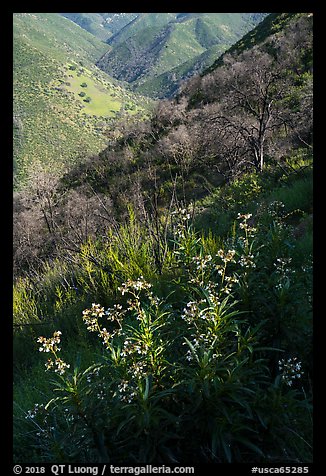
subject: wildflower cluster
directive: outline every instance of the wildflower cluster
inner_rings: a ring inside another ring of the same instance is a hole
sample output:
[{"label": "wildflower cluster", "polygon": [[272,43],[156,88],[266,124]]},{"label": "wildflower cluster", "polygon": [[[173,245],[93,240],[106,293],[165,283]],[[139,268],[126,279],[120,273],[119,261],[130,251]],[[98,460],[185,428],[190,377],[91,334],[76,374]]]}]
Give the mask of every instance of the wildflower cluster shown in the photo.
[{"label": "wildflower cluster", "polygon": [[139,392],[139,386],[141,382],[148,374],[148,366],[146,362],[141,361],[137,361],[128,367],[126,376],[122,379],[117,386],[117,390],[115,393],[119,400],[124,401],[122,402],[130,403],[135,400]]},{"label": "wildflower cluster", "polygon": [[189,212],[186,208],[180,210],[176,210],[171,213],[172,217],[176,217],[176,221],[174,231],[176,237],[178,238],[182,238],[185,236],[185,232],[188,226],[188,224],[191,218],[191,214]]},{"label": "wildflower cluster", "polygon": [[287,258],[277,258],[275,263],[274,264],[275,268],[276,266],[276,272],[283,275],[292,271],[291,269],[286,266],[289,265],[293,259],[290,257]]},{"label": "wildflower cluster", "polygon": [[70,367],[70,364],[66,364],[61,358],[57,358],[53,361],[52,359],[48,359],[46,366],[47,370],[49,370],[55,367],[54,371],[59,374],[62,375],[64,374],[66,369]]},{"label": "wildflower cluster", "polygon": [[211,262],[212,261],[212,257],[211,255],[207,255],[203,257],[200,257],[196,256],[192,258],[192,262],[195,264],[197,271],[201,271],[205,269]]},{"label": "wildflower cluster", "polygon": [[[219,301],[219,296],[222,293],[229,294],[231,291],[234,284],[238,282],[238,280],[234,275],[228,276],[226,274],[226,268],[231,263],[237,263],[235,258],[236,252],[233,248],[225,251],[221,248],[213,258],[210,254],[203,256],[195,256],[191,258],[190,265],[190,271],[192,276],[189,280],[189,282],[204,289],[212,301],[216,300]],[[217,271],[219,278],[216,283],[216,278],[214,276]],[[191,267],[194,263],[195,268]]]},{"label": "wildflower cluster", "polygon": [[[193,335],[191,340],[189,340],[190,344],[191,344],[192,348],[188,349],[185,355],[185,359],[189,362],[194,361],[194,353],[198,355],[200,352],[204,352],[213,347],[216,337],[209,328],[207,331]],[[221,354],[216,351],[211,354],[210,358],[214,361],[219,358],[223,354]],[[187,345],[187,342],[184,342],[183,345]]]},{"label": "wildflower cluster", "polygon": [[[218,290],[219,288],[219,284],[211,281],[209,281],[203,288],[207,296],[208,300],[216,306],[220,306],[220,298]],[[223,292],[223,287],[222,290]]]},{"label": "wildflower cluster", "polygon": [[272,202],[268,205],[267,211],[269,215],[273,218],[283,217],[285,213],[284,210],[285,206],[283,202],[277,200]]},{"label": "wildflower cluster", "polygon": [[238,220],[242,220],[239,224],[240,229],[244,230],[245,231],[246,239],[254,237],[257,230],[255,227],[250,226],[250,224],[248,222],[252,216],[253,215],[249,213],[247,214],[242,214],[238,213],[237,218]]},{"label": "wildflower cluster", "polygon": [[25,414],[25,419],[32,421],[38,431],[36,433],[37,438],[42,436],[43,440],[49,438],[51,434],[51,432],[55,429],[54,426],[51,426],[48,420],[50,415],[44,404],[40,404],[36,403],[33,409],[27,411],[26,416]]},{"label": "wildflower cluster", "polygon": [[118,384],[115,394],[121,402],[130,403],[135,399],[138,394],[138,386],[143,379],[148,375],[148,364],[146,361],[147,355],[148,357],[149,348],[147,344],[141,340],[136,341],[129,337],[124,340],[123,347],[120,353],[120,357],[124,358],[127,365],[124,368],[124,373],[123,377]]},{"label": "wildflower cluster", "polygon": [[127,403],[131,403],[136,398],[139,393],[139,386],[143,380],[148,375],[149,371],[154,378],[155,374],[155,366],[152,361],[151,342],[146,342],[139,332],[136,338],[133,334],[126,336],[119,354],[121,359],[122,365],[121,369],[122,371],[121,379],[117,385],[116,390],[114,395],[121,401]]},{"label": "wildflower cluster", "polygon": [[126,403],[130,403],[134,400],[137,395],[137,387],[133,383],[128,380],[124,379],[122,379],[118,385],[117,388],[117,392],[115,392],[115,396],[117,396],[119,400]]},{"label": "wildflower cluster", "polygon": [[239,282],[239,280],[237,277],[233,276],[225,276],[225,283],[221,291],[227,295],[231,293],[233,285]]},{"label": "wildflower cluster", "polygon": [[42,344],[42,347],[38,348],[40,352],[56,352],[62,350],[56,345],[60,343],[60,339],[61,331],[56,331],[53,333],[53,337],[47,339],[44,337],[40,336],[37,340],[37,342]]},{"label": "wildflower cluster", "polygon": [[201,256],[195,256],[191,258],[190,266],[194,275],[194,277],[190,279],[190,282],[199,286],[204,287],[205,283],[209,278],[214,267],[213,259],[211,255],[207,255],[203,257]]},{"label": "wildflower cluster", "polygon": [[105,313],[104,308],[102,307],[98,304],[92,303],[92,305],[91,309],[87,309],[83,311],[83,319],[87,326],[87,330],[91,332],[95,332],[99,330],[100,330],[98,322],[98,318],[103,316]]},{"label": "wildflower cluster", "polygon": [[151,288],[151,284],[146,282],[143,277],[144,276],[140,276],[136,281],[130,280],[129,279],[126,283],[122,283],[121,287],[117,288],[121,293],[123,296],[126,292],[127,293],[135,294],[135,291],[138,292],[142,290],[148,290]]},{"label": "wildflower cluster", "polygon": [[256,267],[256,264],[254,260],[254,256],[253,254],[249,254],[247,255],[242,255],[239,260],[239,263],[242,267],[247,269]]},{"label": "wildflower cluster", "polygon": [[99,330],[99,337],[101,337],[104,345],[107,347],[110,345],[110,341],[111,341],[115,334],[115,332],[110,333],[110,331],[109,333],[105,327]]},{"label": "wildflower cluster", "polygon": [[234,263],[236,262],[234,258],[236,251],[232,249],[233,250],[228,250],[226,253],[224,250],[220,249],[217,253],[217,255],[226,265],[228,262],[232,262]]},{"label": "wildflower cluster", "polygon": [[238,246],[238,263],[240,266],[240,271],[239,273],[242,277],[241,281],[243,286],[248,286],[248,278],[250,274],[250,271],[256,268],[256,260],[257,254],[253,252],[255,243],[254,237],[256,236],[257,228],[251,226],[252,218],[252,214],[248,213],[246,214],[242,214],[238,213],[237,219],[240,220],[239,229],[242,230],[243,234],[237,237],[236,241]]},{"label": "wildflower cluster", "polygon": [[278,279],[278,283],[275,285],[276,289],[280,291],[285,288],[288,288],[290,284],[290,275],[296,271],[287,266],[291,263],[292,259],[291,257],[288,258],[277,258],[275,263],[274,261],[275,271],[276,275]]},{"label": "wildflower cluster", "polygon": [[222,303],[218,299],[214,294],[215,300],[211,300],[209,296],[205,299],[201,299],[197,301],[189,301],[184,308],[182,312],[181,317],[187,325],[190,334],[183,344],[189,347],[185,355],[185,359],[189,362],[193,360],[196,354],[196,358],[203,355],[208,352],[210,353],[210,358],[214,361],[221,355],[215,350],[217,339],[218,329],[221,316],[220,313],[220,306],[223,307]]},{"label": "wildflower cluster", "polygon": [[31,410],[28,410],[25,417],[27,419],[33,419],[38,415],[41,413],[43,413],[45,410],[44,404],[39,404],[37,403],[33,406],[35,407]]},{"label": "wildflower cluster", "polygon": [[215,268],[216,268],[217,272],[221,277],[221,288],[220,292],[226,294],[230,294],[232,290],[233,285],[240,281],[234,275],[230,276],[226,275],[226,269],[229,263],[236,263],[235,257],[236,253],[235,249],[231,249],[227,251],[220,249],[216,254],[223,263],[224,264],[216,264]]},{"label": "wildflower cluster", "polygon": [[133,342],[133,341],[129,339],[125,339],[123,348],[120,353],[120,356],[125,357],[136,354],[141,355],[146,355],[148,350],[146,345],[142,341],[141,343],[137,342]]},{"label": "wildflower cluster", "polygon": [[[131,403],[138,394],[144,378],[148,375],[149,369],[152,377],[156,379],[156,369],[160,367],[163,356],[161,352],[163,343],[162,339],[157,339],[156,331],[165,325],[157,322],[158,317],[152,321],[152,311],[156,314],[160,301],[151,291],[152,285],[144,280],[142,275],[138,279],[126,281],[118,288],[122,295],[127,294],[132,296],[127,301],[128,306],[125,311],[121,304],[116,304],[106,310],[99,304],[92,304],[91,309],[83,310],[83,318],[90,331],[96,331],[107,348],[111,350],[111,355],[119,372],[114,394],[121,402]],[[105,319],[111,323],[119,323],[119,328],[114,330],[102,326],[99,318]],[[130,310],[137,318],[130,324],[124,325],[123,317]],[[97,386],[97,399],[102,401],[105,397],[105,389]],[[147,301],[144,306],[140,296],[143,291]],[[94,376],[92,373],[89,377],[88,382],[93,384]],[[112,339],[118,335],[118,340]]]},{"label": "wildflower cluster", "polygon": [[66,369],[70,368],[70,364],[65,363],[61,358],[58,358],[57,354],[61,349],[57,346],[60,342],[61,331],[56,331],[53,333],[53,337],[47,339],[41,335],[37,340],[37,342],[42,344],[42,346],[38,348],[40,352],[51,352],[55,359],[49,358],[45,365],[47,370],[54,369],[55,372],[61,375],[65,373]]},{"label": "wildflower cluster", "polygon": [[198,302],[193,301],[189,301],[186,305],[182,312],[181,318],[186,322],[189,324],[193,324],[196,320],[197,316],[200,319],[206,319],[206,317],[205,312],[204,314],[202,310],[200,310],[199,305],[207,302],[204,300],[202,300]]},{"label": "wildflower cluster", "polygon": [[123,310],[122,305],[118,304],[114,304],[112,308],[108,308],[105,312],[107,319],[109,321],[115,322],[114,321],[120,322],[121,319],[126,312],[127,311]]},{"label": "wildflower cluster", "polygon": [[181,209],[179,213],[179,215],[183,221],[187,221],[190,220],[191,216],[187,209]]},{"label": "wildflower cluster", "polygon": [[[121,308],[123,307],[119,304],[115,304],[112,308],[108,308],[105,312],[104,307],[102,307],[98,304],[92,303],[92,307],[83,311],[83,316],[82,317],[84,321],[87,326],[87,330],[91,332],[98,332],[98,336],[102,339],[103,343],[106,347],[109,347],[113,337],[117,334],[119,334],[122,328],[122,319],[126,311]],[[104,317],[105,317],[107,321],[112,322],[117,322],[120,328],[108,331],[106,327],[101,327],[98,319]]]},{"label": "wildflower cluster", "polygon": [[293,357],[295,358],[288,358],[287,360],[283,359],[279,360],[278,365],[279,363],[279,370],[281,374],[282,378],[282,379],[288,386],[292,386],[293,380],[301,378],[304,372],[301,369],[302,364],[298,361],[297,357]]},{"label": "wildflower cluster", "polygon": [[285,230],[286,229],[286,225],[284,221],[284,220],[287,216],[285,209],[285,206],[283,202],[276,200],[272,202],[265,208],[265,212],[267,212],[267,216],[269,221],[272,220],[272,224],[275,230],[279,232],[281,232]]},{"label": "wildflower cluster", "polygon": [[[141,299],[140,296],[142,291],[143,291],[151,306],[157,309],[161,302],[159,298],[152,293],[151,289],[152,285],[144,280],[143,276],[141,276],[136,280],[129,280],[123,284],[118,289],[123,295],[126,293],[130,294],[133,297],[127,300],[128,307],[127,310],[129,311],[133,311],[136,316],[136,320],[142,321],[146,318],[146,314],[141,303]],[[125,311],[120,311],[119,311],[121,316]],[[121,309],[121,307],[118,308]]]}]

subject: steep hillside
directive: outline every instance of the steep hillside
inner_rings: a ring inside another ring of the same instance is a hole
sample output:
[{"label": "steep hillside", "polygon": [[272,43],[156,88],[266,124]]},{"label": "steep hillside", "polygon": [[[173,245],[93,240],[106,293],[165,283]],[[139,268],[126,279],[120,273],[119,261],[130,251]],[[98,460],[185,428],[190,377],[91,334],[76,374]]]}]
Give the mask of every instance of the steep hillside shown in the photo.
[{"label": "steep hillside", "polygon": [[137,13],[61,13],[61,15],[69,19],[77,24],[82,28],[88,31],[103,41],[107,41],[111,36],[121,29],[138,15]]},{"label": "steep hillside", "polygon": [[[269,36],[283,30],[295,17],[300,17],[301,13],[272,13],[265,18],[254,28],[245,35],[237,42],[228,49],[226,53],[231,53],[235,52],[240,53],[243,51],[261,43]],[[203,71],[203,74],[207,74],[223,63],[223,55],[222,55],[214,61],[210,66]]]},{"label": "steep hillside", "polygon": [[151,13],[143,13],[137,17],[109,39],[108,42],[112,48],[97,63],[100,68],[119,79],[127,81],[137,90],[154,97],[163,97],[175,91],[182,80],[200,70],[211,63],[218,56],[257,24],[266,14],[230,13],[185,13],[181,14]]},{"label": "steep hillside", "polygon": [[128,92],[93,64],[108,49],[105,44],[67,19],[57,14],[40,14],[20,13],[14,15],[14,33],[13,42],[14,64],[14,170],[16,187],[26,179],[33,163],[42,163],[45,167],[50,166],[59,169],[78,158],[81,154],[98,152],[107,142],[103,134],[117,115],[128,113],[144,112],[149,103]]},{"label": "steep hillside", "polygon": [[147,80],[135,88],[139,93],[161,99],[171,97],[177,93],[182,83],[191,77],[203,71],[207,67],[212,65],[216,60],[224,51],[225,46],[217,44],[208,48],[204,52],[197,56],[166,72]]},{"label": "steep hillside", "polygon": [[147,35],[142,35],[147,37],[150,42],[157,32],[164,27],[177,18],[178,14],[174,13],[140,13],[127,24],[122,28],[116,32],[116,33],[108,42],[110,45],[115,46],[126,41],[139,33],[147,30]]}]

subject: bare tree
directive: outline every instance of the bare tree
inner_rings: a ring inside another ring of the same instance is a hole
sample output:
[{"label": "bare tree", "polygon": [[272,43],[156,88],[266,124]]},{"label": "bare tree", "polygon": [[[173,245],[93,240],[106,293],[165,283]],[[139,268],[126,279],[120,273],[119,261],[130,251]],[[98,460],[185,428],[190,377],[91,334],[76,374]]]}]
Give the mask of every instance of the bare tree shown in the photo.
[{"label": "bare tree", "polygon": [[167,135],[160,140],[158,144],[158,148],[162,155],[173,160],[180,168],[182,174],[188,174],[192,162],[196,155],[197,147],[198,143],[195,136],[191,134],[191,130],[184,124],[182,124],[171,130],[168,135]]},{"label": "bare tree", "polygon": [[288,85],[282,68],[276,66],[272,56],[258,48],[254,48],[247,52],[243,53],[238,60],[229,60],[227,64],[229,75],[229,90],[222,103],[223,111],[217,118],[218,124],[222,130],[227,129],[236,136],[241,137],[249,154],[247,161],[259,171],[263,170],[264,164],[266,143],[284,124],[284,119],[281,113],[280,103],[288,91]]},{"label": "bare tree", "polygon": [[312,82],[311,67],[312,36],[308,18],[300,17],[286,31],[274,35],[261,44],[239,54],[226,54],[223,58],[223,64],[211,73],[200,78],[193,78],[188,87],[183,89],[191,95],[189,102],[193,102],[202,116],[197,118],[203,133],[198,138],[201,145],[201,156],[207,158],[215,156],[217,168],[224,174],[230,176],[247,167],[254,167],[258,172],[263,170],[266,156],[274,147],[276,142],[290,142],[295,140],[305,146],[310,147],[312,131]]},{"label": "bare tree", "polygon": [[62,200],[65,193],[59,190],[59,176],[54,172],[47,171],[40,165],[34,167],[33,171],[30,175],[27,195],[29,202],[34,204],[34,205],[39,211],[43,219],[49,233],[54,238],[55,238],[57,222],[56,221],[58,206]]},{"label": "bare tree", "polygon": [[187,98],[184,96],[179,99],[174,101],[166,100],[162,100],[158,102],[154,111],[151,122],[153,130],[159,132],[163,129],[173,127],[179,125],[186,117],[188,102]]}]

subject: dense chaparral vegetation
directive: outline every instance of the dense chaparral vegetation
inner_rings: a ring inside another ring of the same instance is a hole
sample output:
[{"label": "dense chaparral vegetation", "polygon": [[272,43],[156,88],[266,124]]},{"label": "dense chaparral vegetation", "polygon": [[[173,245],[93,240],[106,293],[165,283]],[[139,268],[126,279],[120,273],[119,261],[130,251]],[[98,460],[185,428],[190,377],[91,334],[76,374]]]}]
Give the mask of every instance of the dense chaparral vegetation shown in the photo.
[{"label": "dense chaparral vegetation", "polygon": [[[122,117],[107,134],[108,146],[101,153],[81,159],[63,173],[36,168],[30,175],[29,186],[14,194],[14,460],[24,462],[141,464],[252,463],[308,463],[312,461],[312,230],[313,226],[312,175],[312,14],[272,14],[205,72],[184,83],[174,99],[158,101],[150,118],[138,122]],[[96,27],[101,18],[93,17]]]}]

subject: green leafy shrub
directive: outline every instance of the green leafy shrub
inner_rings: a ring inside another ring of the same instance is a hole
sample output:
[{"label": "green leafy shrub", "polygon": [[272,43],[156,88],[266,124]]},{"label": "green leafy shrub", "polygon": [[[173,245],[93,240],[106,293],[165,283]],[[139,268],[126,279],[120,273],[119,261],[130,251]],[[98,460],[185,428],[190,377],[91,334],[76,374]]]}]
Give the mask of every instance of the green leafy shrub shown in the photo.
[{"label": "green leafy shrub", "polygon": [[[47,353],[46,369],[56,375],[53,385],[53,398],[26,412],[26,421],[31,423],[31,436],[40,457],[52,461],[74,461],[146,463],[247,462],[283,459],[293,462],[310,460],[309,432],[305,419],[302,427],[302,414],[309,415],[310,409],[309,399],[302,390],[307,377],[307,368],[298,345],[288,346],[292,339],[297,339],[295,326],[286,328],[296,310],[289,308],[284,292],[299,295],[301,291],[288,280],[289,257],[275,259],[274,253],[280,250],[280,231],[275,224],[283,222],[277,214],[272,228],[253,226],[251,214],[239,214],[230,237],[223,241],[198,235],[191,226],[191,215],[185,208],[174,215],[170,245],[173,251],[173,280],[168,288],[159,287],[152,271],[152,282],[145,280],[131,264],[135,261],[135,255],[127,256],[128,270],[120,262],[119,269],[125,272],[116,279],[115,300],[107,308],[94,302],[82,311],[82,319],[94,347],[92,364],[86,368],[81,361],[73,367],[72,354],[66,351],[65,358],[60,357],[61,332],[55,331],[52,337],[41,337],[37,339],[41,352]],[[274,294],[277,311],[284,321],[278,348],[266,339],[275,322],[265,314],[252,309],[252,303],[261,305],[270,292]],[[267,292],[262,285],[264,273],[270,275],[271,283]],[[270,257],[261,249],[274,246],[275,250]],[[135,227],[135,234],[124,238],[124,243],[138,235]],[[266,232],[271,233],[271,246],[266,240]],[[129,253],[136,248],[129,243]]]}]

